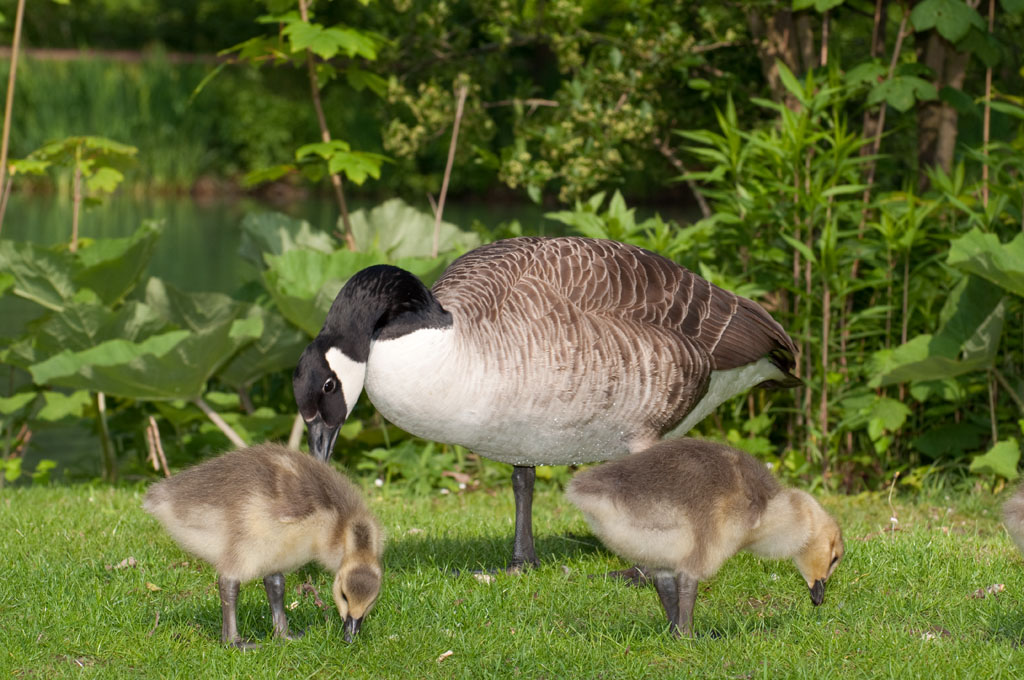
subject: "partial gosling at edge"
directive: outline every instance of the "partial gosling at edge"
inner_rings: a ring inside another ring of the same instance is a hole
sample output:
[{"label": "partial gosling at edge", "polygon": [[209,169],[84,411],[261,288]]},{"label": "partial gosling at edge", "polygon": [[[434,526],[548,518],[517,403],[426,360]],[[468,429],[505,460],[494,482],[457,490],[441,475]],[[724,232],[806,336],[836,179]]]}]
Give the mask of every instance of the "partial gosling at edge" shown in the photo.
[{"label": "partial gosling at edge", "polygon": [[720,444],[694,439],[662,441],[645,451],[577,473],[568,486],[565,494],[582,512],[594,532],[612,552],[653,569],[655,586],[674,635],[690,635],[698,582],[712,577],[726,560],[743,549],[768,558],[791,558],[806,582],[815,607],[824,600],[825,583],[845,553],[840,527],[812,496],[800,490],[783,488],[764,464],[745,453]]},{"label": "partial gosling at edge", "polygon": [[142,506],[159,521],[182,548],[210,563],[216,569],[222,606],[222,642],[244,649],[254,645],[238,636],[236,606],[240,583],[262,576],[271,610],[275,637],[290,638],[283,602],[285,583],[283,573],[315,560],[335,574],[331,593],[344,624],[345,640],[350,643],[378,597],[382,576],[380,561],[383,545],[380,524],[367,508],[360,491],[345,477],[325,463],[277,444],[267,443],[223,454],[150,486]]},{"label": "partial gosling at edge", "polygon": [[1024,553],[1024,483],[1015,490],[1013,494],[1004,504],[1002,508],[1002,513],[1004,524],[1011,538],[1020,550]]}]

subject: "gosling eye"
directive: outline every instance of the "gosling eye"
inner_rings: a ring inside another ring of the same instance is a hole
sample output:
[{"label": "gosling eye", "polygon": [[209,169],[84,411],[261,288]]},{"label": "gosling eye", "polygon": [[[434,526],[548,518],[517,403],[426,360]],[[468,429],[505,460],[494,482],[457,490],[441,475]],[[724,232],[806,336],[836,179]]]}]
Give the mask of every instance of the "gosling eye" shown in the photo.
[{"label": "gosling eye", "polygon": [[324,394],[330,394],[337,390],[337,382],[332,378],[328,378],[325,382],[322,389]]}]

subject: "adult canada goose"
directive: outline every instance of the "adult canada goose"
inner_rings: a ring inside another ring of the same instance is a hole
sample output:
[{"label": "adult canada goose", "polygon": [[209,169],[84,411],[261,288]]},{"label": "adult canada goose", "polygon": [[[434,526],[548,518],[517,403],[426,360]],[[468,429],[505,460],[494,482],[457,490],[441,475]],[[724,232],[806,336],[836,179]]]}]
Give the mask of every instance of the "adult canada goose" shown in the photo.
[{"label": "adult canada goose", "polygon": [[536,465],[580,463],[622,457],[650,446],[671,431],[686,432],[721,402],[753,386],[792,386],[800,382],[791,374],[796,346],[774,319],[757,304],[715,286],[662,256],[619,242],[574,237],[554,238],[528,237],[499,241],[473,250],[453,262],[430,290],[409,272],[383,264],[357,272],[338,293],[319,334],[304,351],[294,372],[293,385],[298,408],[308,427],[311,452],[328,460],[339,428],[350,413],[364,387],[379,412],[396,425],[422,438],[463,446],[486,457],[512,464],[516,512],[512,567],[537,563],[532,534],[532,497]]},{"label": "adult canada goose", "polygon": [[579,507],[596,535],[613,551],[655,570],[653,580],[674,634],[690,635],[698,583],[714,575],[725,560],[743,549],[768,558],[792,558],[807,584],[814,606],[823,602],[826,581],[844,555],[844,545],[838,525],[810,495],[800,490],[782,488],[763,464],[747,454],[717,443],[693,439],[660,442],[646,451],[578,473],[565,490],[569,500]]},{"label": "adult canada goose", "polygon": [[1024,484],[1022,484],[1004,504],[1002,510],[1004,523],[1011,538],[1020,550],[1024,552]]},{"label": "adult canada goose", "polygon": [[350,642],[378,596],[381,580],[382,539],[379,524],[367,508],[359,490],[349,480],[323,462],[280,445],[267,443],[231,452],[185,470],[150,487],[144,499],[144,508],[157,518],[181,547],[212,564],[218,573],[218,586],[222,604],[222,642],[242,648],[254,646],[238,636],[236,606],[240,583],[262,576],[271,610],[275,637],[290,638],[283,602],[286,572],[315,559],[335,574],[331,595],[344,622],[345,640]]}]

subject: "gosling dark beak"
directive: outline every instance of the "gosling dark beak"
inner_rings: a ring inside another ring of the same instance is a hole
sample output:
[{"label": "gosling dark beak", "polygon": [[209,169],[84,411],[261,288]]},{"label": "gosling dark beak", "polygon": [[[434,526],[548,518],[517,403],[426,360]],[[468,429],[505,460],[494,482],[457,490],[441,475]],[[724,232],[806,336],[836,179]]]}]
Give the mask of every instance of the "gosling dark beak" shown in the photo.
[{"label": "gosling dark beak", "polygon": [[823,603],[825,592],[825,583],[824,579],[819,579],[814,582],[814,586],[810,588],[810,596],[814,606],[817,606]]},{"label": "gosling dark beak", "polygon": [[344,639],[346,643],[351,643],[361,627],[362,617],[356,619],[349,616],[345,618],[344,627]]},{"label": "gosling dark beak", "polygon": [[325,462],[329,461],[334,446],[341,426],[331,427],[325,423],[321,415],[318,413],[315,418],[307,423],[309,446],[311,453],[318,459]]}]

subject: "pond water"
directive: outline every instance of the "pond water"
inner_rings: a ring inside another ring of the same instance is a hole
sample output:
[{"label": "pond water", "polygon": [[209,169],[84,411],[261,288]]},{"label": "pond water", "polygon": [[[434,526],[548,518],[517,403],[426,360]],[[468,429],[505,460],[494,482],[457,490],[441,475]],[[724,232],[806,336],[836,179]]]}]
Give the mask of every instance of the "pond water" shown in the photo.
[{"label": "pond water", "polygon": [[[145,219],[157,219],[165,224],[147,272],[188,291],[213,291],[230,293],[257,275],[255,266],[238,256],[243,216],[251,212],[277,210],[309,221],[314,228],[334,232],[339,212],[332,201],[321,198],[311,198],[280,207],[271,206],[249,198],[231,200],[197,201],[188,196],[170,197],[148,197],[116,196],[100,205],[84,209],[80,217],[79,238],[105,238],[129,236]],[[64,243],[71,239],[72,204],[66,197],[16,194],[11,197],[0,238],[26,240],[45,245]],[[544,209],[530,204],[501,205],[478,202],[453,202],[446,207],[444,219],[468,230],[475,219],[492,228],[503,222],[518,218],[529,233],[557,232],[559,224],[543,218]],[[374,206],[366,202],[354,201],[351,210]],[[429,212],[425,199],[420,209]]]}]

